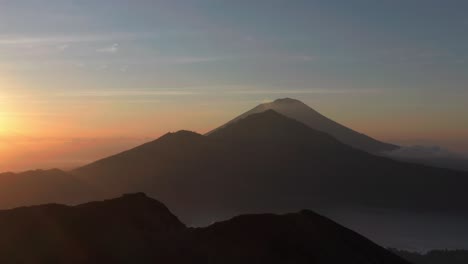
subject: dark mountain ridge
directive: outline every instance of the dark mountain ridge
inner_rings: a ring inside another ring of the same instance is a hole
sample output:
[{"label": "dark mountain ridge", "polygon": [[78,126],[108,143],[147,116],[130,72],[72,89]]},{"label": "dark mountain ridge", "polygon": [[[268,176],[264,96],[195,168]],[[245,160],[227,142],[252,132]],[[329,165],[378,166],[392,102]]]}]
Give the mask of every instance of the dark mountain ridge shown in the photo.
[{"label": "dark mountain ridge", "polygon": [[96,184],[98,189],[109,191],[108,195],[140,190],[159,197],[190,224],[194,217],[190,211],[212,213],[226,211],[227,216],[242,212],[280,212],[303,208],[363,206],[367,207],[408,209],[413,210],[451,210],[462,212],[467,209],[465,187],[468,183],[467,173],[395,161],[363,152],[341,143],[325,133],[314,130],[303,124],[271,110],[249,116],[205,136],[185,131],[167,134],[159,139],[123,153],[96,162],[76,170],[73,174]]},{"label": "dark mountain ridge", "polygon": [[100,202],[94,202],[72,207],[54,204],[19,208],[0,212],[0,263],[23,263],[27,264],[54,263],[88,264],[95,263],[219,263],[305,263],[328,264],[336,263],[377,264],[403,264],[408,263],[354,232],[310,211],[281,215],[266,214],[241,216],[203,228],[187,228],[161,203],[138,193]]}]

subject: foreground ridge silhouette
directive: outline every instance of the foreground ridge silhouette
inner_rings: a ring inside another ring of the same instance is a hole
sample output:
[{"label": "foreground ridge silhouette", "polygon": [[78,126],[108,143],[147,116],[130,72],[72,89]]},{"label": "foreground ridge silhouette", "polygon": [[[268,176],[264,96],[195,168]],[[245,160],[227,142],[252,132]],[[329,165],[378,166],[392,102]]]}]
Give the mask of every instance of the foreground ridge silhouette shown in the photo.
[{"label": "foreground ridge silhouette", "polygon": [[217,223],[205,228],[188,228],[173,215],[166,206],[142,193],[136,193],[109,200],[88,203],[72,207],[54,204],[25,207],[0,211],[0,263],[61,263],[74,264],[109,263],[274,263],[305,263],[328,264],[343,263],[358,264],[403,264],[407,262],[356,233],[339,225],[324,217],[309,211],[281,215],[265,214],[239,216],[227,221]]}]

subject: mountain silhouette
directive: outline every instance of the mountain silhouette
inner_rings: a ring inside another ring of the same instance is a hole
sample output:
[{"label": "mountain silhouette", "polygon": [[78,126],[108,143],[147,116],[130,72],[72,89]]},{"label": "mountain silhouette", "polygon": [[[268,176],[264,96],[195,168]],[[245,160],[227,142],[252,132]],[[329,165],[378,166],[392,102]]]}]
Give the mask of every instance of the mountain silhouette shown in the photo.
[{"label": "mountain silhouette", "polygon": [[54,204],[26,207],[0,211],[0,263],[68,263],[73,264],[122,263],[214,263],[299,263],[333,264],[337,263],[364,264],[406,264],[407,262],[356,233],[339,225],[328,219],[310,211],[282,215],[266,214],[241,216],[203,228],[188,228],[161,203],[148,197],[142,193],[124,195],[116,199],[88,203],[72,207]]},{"label": "mountain silhouette", "polygon": [[468,196],[465,191],[468,181],[467,173],[395,161],[384,157],[375,156],[343,144],[328,134],[314,130],[304,124],[271,110],[254,114],[215,131],[206,136],[187,131],[169,133],[154,141],[88,165],[71,172],[83,181],[94,184],[95,189],[102,190],[109,196],[127,192],[142,191],[160,199],[171,207],[188,224],[206,224],[212,220],[247,212],[280,212],[310,208],[344,208],[360,207],[417,210],[465,212],[468,206],[465,202]]},{"label": "mountain silhouette", "polygon": [[[188,131],[169,133],[153,141],[121,153],[97,161],[69,172],[56,170],[27,172],[23,174],[5,174],[0,179],[0,207],[6,208],[39,203],[57,202],[71,204],[117,196],[128,192],[143,192],[164,202],[187,224],[193,226],[202,226],[240,214],[269,212],[280,213],[295,211],[305,208],[312,209],[329,216],[381,242],[387,241],[377,235],[387,228],[368,224],[356,225],[354,220],[345,218],[349,211],[358,212],[365,210],[389,210],[391,216],[396,212],[426,212],[466,216],[468,195],[465,190],[468,185],[468,173],[406,163],[371,154],[342,143],[327,133],[315,130],[301,122],[284,116],[273,110],[269,110],[240,119],[206,135],[202,135]],[[359,217],[360,222],[369,221],[369,215]]]},{"label": "mountain silhouette", "polygon": [[[355,131],[336,122],[322,115],[299,100],[288,98],[278,99],[273,102],[261,104],[232,120],[225,125],[221,126],[221,128],[238,121],[250,115],[263,112],[269,110],[273,110],[285,116],[299,121],[316,130],[324,132],[334,137],[343,143],[362,150],[373,153],[380,153],[398,149],[398,146],[381,142],[370,137]],[[219,128],[207,133],[210,134],[220,129]]]}]

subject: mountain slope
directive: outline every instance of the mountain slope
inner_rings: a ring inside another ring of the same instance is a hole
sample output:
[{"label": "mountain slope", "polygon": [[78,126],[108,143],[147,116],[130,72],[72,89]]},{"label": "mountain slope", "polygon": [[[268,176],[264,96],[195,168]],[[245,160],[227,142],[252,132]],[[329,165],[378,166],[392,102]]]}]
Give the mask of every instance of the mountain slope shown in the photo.
[{"label": "mountain slope", "polygon": [[0,212],[0,263],[69,263],[73,264],[122,263],[214,263],[299,263],[332,264],[336,263],[365,264],[407,264],[405,261],[354,232],[310,211],[284,215],[250,215],[242,216],[204,228],[195,229],[187,228],[161,203],[140,193],[101,202],[94,202],[73,207],[53,204],[13,209]]},{"label": "mountain slope", "polygon": [[196,250],[210,256],[210,260],[214,263],[304,263],[353,263],[357,264],[374,263],[407,263],[400,258],[390,255],[386,251],[354,232],[339,225],[334,222],[311,211],[304,210],[298,213],[279,215],[268,214],[239,216],[227,221],[216,223],[206,228],[196,230]]},{"label": "mountain slope", "polygon": [[244,118],[206,136],[184,131],[168,134],[159,139],[123,153],[96,162],[73,171],[74,175],[96,185],[96,189],[105,190],[109,196],[124,192],[143,191],[158,198],[167,204],[189,224],[205,224],[224,217],[247,212],[281,212],[309,208],[371,207],[417,210],[465,212],[468,207],[465,202],[468,197],[464,189],[468,184],[468,177],[466,173],[400,162],[372,155],[341,143],[325,133],[316,131],[301,123],[270,110]]},{"label": "mountain slope", "polygon": [[[288,117],[299,121],[316,130],[324,132],[333,136],[343,143],[368,152],[375,153],[379,153],[398,149],[398,146],[381,142],[363,134],[359,133],[336,122],[327,118],[303,103],[294,99],[286,98],[284,99],[279,99],[273,102],[261,104],[256,107],[237,117],[225,125],[221,127],[222,128],[231,123],[236,122],[250,115],[263,112],[267,110],[273,110]],[[208,135],[218,130],[219,128],[213,131],[208,133]]]}]

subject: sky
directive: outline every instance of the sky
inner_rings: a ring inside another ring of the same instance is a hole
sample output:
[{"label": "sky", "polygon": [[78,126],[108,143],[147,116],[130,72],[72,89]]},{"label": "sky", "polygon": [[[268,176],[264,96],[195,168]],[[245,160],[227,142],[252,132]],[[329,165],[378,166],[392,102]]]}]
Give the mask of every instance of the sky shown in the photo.
[{"label": "sky", "polygon": [[246,0],[226,1],[202,0],[0,0],[0,171],[56,167],[73,167],[156,138],[167,132],[183,129],[204,133],[261,103],[284,97],[296,98],[335,121],[378,139],[399,144],[437,145],[450,151],[468,153],[468,23],[467,1],[399,0],[302,0]]}]

